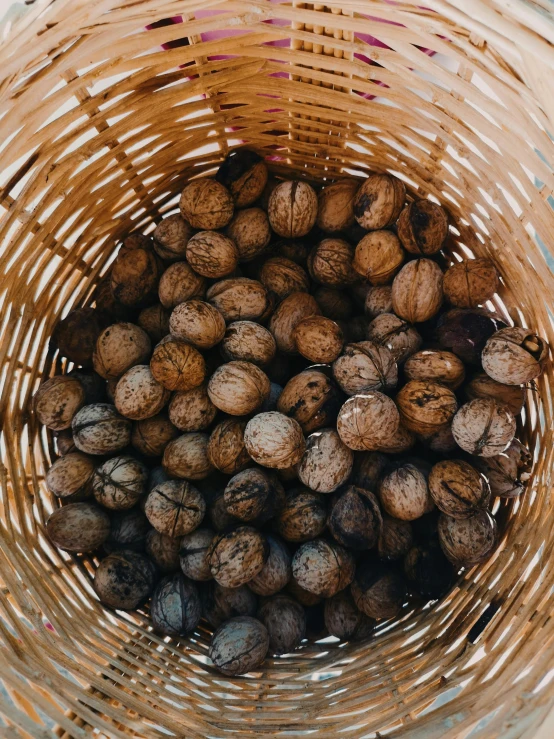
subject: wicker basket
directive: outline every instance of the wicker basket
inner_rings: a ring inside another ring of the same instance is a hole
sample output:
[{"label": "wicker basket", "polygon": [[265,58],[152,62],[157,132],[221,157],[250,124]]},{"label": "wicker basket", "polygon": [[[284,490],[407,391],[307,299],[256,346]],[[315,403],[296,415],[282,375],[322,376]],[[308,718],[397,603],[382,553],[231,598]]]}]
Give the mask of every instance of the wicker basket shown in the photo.
[{"label": "wicker basket", "polygon": [[213,172],[229,148],[246,142],[268,157],[277,172],[319,182],[348,174],[362,177],[370,169],[391,171],[404,179],[412,193],[439,199],[457,224],[449,240],[449,253],[492,255],[506,284],[495,306],[516,322],[534,327],[553,344],[554,282],[548,245],[552,235],[554,23],[546,0],[345,0],[329,4],[240,0],[40,0],[6,36],[0,50],[0,258],[0,380],[3,384],[0,408],[0,707],[2,736],[31,737],[236,737],[308,735],[318,737],[533,737],[553,703],[554,621],[551,617],[554,559],[551,490],[553,432],[552,365],[527,397],[525,435],[538,460],[528,493],[500,509],[505,535],[494,558],[464,575],[450,595],[421,612],[406,612],[395,622],[383,623],[370,644],[316,643],[284,659],[269,660],[262,674],[227,680],[207,666],[208,633],[201,630],[181,643],[156,637],[142,614],[117,615],[102,608],[91,592],[92,561],[54,551],[44,537],[44,522],[56,504],[44,486],[44,472],[53,454],[51,438],[37,427],[28,403],[40,380],[59,367],[47,344],[55,322],[71,308],[91,300],[92,289],[109,265],[119,239],[132,229],[151,230],[163,215],[173,211],[183,183],[192,176]]}]

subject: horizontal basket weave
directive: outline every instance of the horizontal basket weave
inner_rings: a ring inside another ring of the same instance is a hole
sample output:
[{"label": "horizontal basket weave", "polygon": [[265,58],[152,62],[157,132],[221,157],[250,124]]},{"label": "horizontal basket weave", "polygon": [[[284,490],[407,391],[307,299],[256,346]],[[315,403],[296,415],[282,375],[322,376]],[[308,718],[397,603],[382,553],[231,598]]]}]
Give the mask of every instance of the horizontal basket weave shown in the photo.
[{"label": "horizontal basket weave", "polygon": [[516,323],[533,327],[554,346],[552,316],[554,285],[548,248],[552,240],[554,97],[554,24],[547,0],[430,0],[398,2],[362,0],[323,4],[254,0],[39,0],[0,45],[0,457],[0,735],[14,737],[168,737],[267,737],[306,734],[318,738],[395,736],[416,739],[455,737],[532,737],[552,706],[554,546],[551,476],[553,449],[551,364],[527,397],[525,439],[537,457],[533,478],[523,499],[503,504],[499,513],[505,535],[493,559],[465,574],[450,595],[421,612],[405,611],[397,622],[383,623],[369,644],[312,643],[288,658],[267,660],[262,672],[245,678],[224,679],[205,663],[210,633],[201,630],[179,643],[152,635],[145,615],[117,616],[100,606],[90,587],[93,562],[54,551],[44,536],[44,521],[57,504],[44,487],[44,473],[53,457],[52,439],[34,422],[29,402],[41,379],[61,368],[47,344],[56,321],[70,309],[89,301],[95,284],[108,268],[119,239],[132,229],[151,230],[164,214],[175,211],[176,197],[189,177],[212,173],[230,148],[245,142],[267,157],[278,174],[319,182],[348,175],[363,177],[369,170],[391,171],[406,181],[410,194],[441,201],[456,224],[448,243],[448,254],[492,256],[504,283],[495,307]]}]

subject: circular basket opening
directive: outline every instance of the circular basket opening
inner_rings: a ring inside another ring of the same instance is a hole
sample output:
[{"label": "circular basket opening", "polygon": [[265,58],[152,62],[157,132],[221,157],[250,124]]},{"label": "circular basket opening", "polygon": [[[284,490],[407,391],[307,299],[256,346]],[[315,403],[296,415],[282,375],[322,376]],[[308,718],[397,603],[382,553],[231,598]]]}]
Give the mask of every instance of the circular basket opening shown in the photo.
[{"label": "circular basket opening", "polygon": [[29,736],[57,725],[60,737],[81,736],[92,726],[101,736],[292,736],[301,731],[315,736],[394,737],[499,736],[523,736],[541,721],[551,702],[552,627],[548,602],[553,582],[550,477],[552,462],[552,366],[527,393],[523,438],[535,456],[534,474],[523,498],[501,504],[502,540],[491,560],[465,573],[446,597],[422,610],[405,609],[398,620],[381,623],[370,642],[343,644],[331,639],[309,644],[293,655],[267,660],[261,673],[227,680],[207,666],[208,632],[201,628],[188,640],[165,640],[151,633],[147,614],[110,613],[97,602],[91,587],[94,561],[57,552],[44,536],[44,522],[57,504],[44,485],[44,474],[54,456],[53,439],[36,423],[29,401],[41,380],[64,366],[48,345],[54,325],[73,308],[92,303],[95,287],[109,268],[121,239],[132,230],[150,234],[162,217],[177,211],[178,196],[189,178],[211,175],[231,148],[247,145],[265,157],[275,174],[321,184],[345,176],[364,177],[370,171],[390,172],[404,180],[411,196],[428,197],[444,206],[452,218],[445,259],[452,262],[469,255],[490,256],[500,272],[503,288],[491,305],[507,322],[532,327],[553,345],[550,237],[553,150],[548,119],[506,39],[513,18],[487,42],[486,27],[453,10],[449,15],[409,4],[343,2],[339,5],[270,2],[168,3],[166,12],[152,2],[65,3],[60,0],[33,8],[29,21],[0,48],[4,72],[1,96],[0,239],[0,354],[2,361],[0,505],[0,646],[3,651],[6,725],[22,726]]}]

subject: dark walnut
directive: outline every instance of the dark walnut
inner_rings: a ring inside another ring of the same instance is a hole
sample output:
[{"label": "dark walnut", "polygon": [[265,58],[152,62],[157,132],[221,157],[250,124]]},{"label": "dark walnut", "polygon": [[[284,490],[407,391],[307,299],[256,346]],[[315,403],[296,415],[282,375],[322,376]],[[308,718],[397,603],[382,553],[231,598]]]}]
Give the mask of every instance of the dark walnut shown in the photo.
[{"label": "dark walnut", "polygon": [[118,610],[134,610],[149,596],[153,589],[155,581],[156,571],[155,565],[146,557],[140,553],[129,551],[124,551],[111,554],[102,561],[96,571],[94,579],[94,588],[102,604]]},{"label": "dark walnut", "polygon": [[165,535],[154,529],[150,529],[146,538],[145,550],[147,554],[154,563],[161,573],[166,573],[175,572],[179,570],[180,563],[179,559],[180,539]]},{"label": "dark walnut", "polygon": [[225,506],[230,515],[245,522],[254,522],[261,524],[272,518],[279,510],[283,504],[285,497],[284,491],[281,484],[274,476],[262,469],[253,468],[244,470],[232,477],[225,488],[224,495]]},{"label": "dark walnut", "polygon": [[397,219],[404,205],[406,193],[404,183],[393,175],[374,173],[368,176],[361,184],[354,199],[354,213],[356,220],[363,229],[370,230],[381,229],[393,224]]},{"label": "dark walnut", "polygon": [[182,538],[180,542],[179,557],[180,566],[182,571],[186,576],[195,581],[207,581],[212,579],[209,563],[209,551],[215,535],[213,530],[205,528],[199,528]]},{"label": "dark walnut", "polygon": [[93,308],[87,307],[71,311],[65,318],[58,322],[52,334],[51,343],[52,347],[58,350],[61,356],[76,364],[83,366],[90,366],[92,362],[92,356],[98,337],[109,321],[107,314]]},{"label": "dark walnut", "polygon": [[205,619],[213,628],[217,628],[229,619],[239,616],[254,616],[257,611],[258,600],[256,595],[245,585],[234,588],[223,587],[212,579],[202,587],[201,592],[202,611]]},{"label": "dark walnut", "polygon": [[169,333],[169,324],[170,312],[163,308],[162,304],[156,304],[143,309],[140,313],[137,320],[138,326],[144,330],[152,342],[158,342]]},{"label": "dark walnut", "polygon": [[317,537],[322,533],[326,526],[327,510],[322,496],[310,490],[299,488],[288,492],[284,504],[274,519],[273,524],[275,531],[287,541],[297,543],[303,542]]},{"label": "dark walnut", "polygon": [[338,496],[331,506],[328,519],[329,529],[333,537],[342,545],[357,552],[375,547],[380,537],[382,526],[382,518],[378,501],[373,493],[350,484]]},{"label": "dark walnut", "polygon": [[255,593],[260,596],[271,596],[282,590],[290,580],[292,572],[291,567],[291,555],[289,549],[285,543],[275,536],[269,534],[266,536],[269,547],[269,553],[268,557],[259,573],[248,583],[248,587]]},{"label": "dark walnut", "polygon": [[480,365],[482,352],[488,339],[505,324],[491,313],[483,309],[454,309],[441,315],[438,321],[436,331],[436,337],[441,348],[450,350],[468,364]]},{"label": "dark walnut", "polygon": [[180,573],[165,577],[158,585],[153,592],[150,612],[154,631],[163,635],[176,636],[183,636],[192,631],[198,626],[202,616],[200,597],[196,585]]},{"label": "dark walnut", "polygon": [[406,521],[402,521],[384,514],[382,517],[382,526],[377,549],[379,557],[384,560],[393,561],[398,560],[405,556],[412,546],[414,539],[413,529],[410,522]]},{"label": "dark walnut", "polygon": [[490,490],[486,479],[470,464],[462,460],[444,460],[434,465],[429,475],[429,491],[438,509],[450,517],[463,519],[472,517],[478,512],[487,508],[490,498]]},{"label": "dark walnut", "polygon": [[404,572],[412,590],[424,598],[435,600],[443,596],[452,585],[456,574],[452,565],[445,556],[441,548],[434,541],[423,545],[415,546],[408,552],[404,560]]},{"label": "dark walnut", "polygon": [[314,297],[321,311],[324,316],[333,320],[346,320],[352,315],[354,308],[352,301],[347,292],[325,286],[321,286],[316,289],[314,293]]},{"label": "dark walnut", "polygon": [[300,425],[304,433],[308,434],[320,428],[333,425],[341,406],[343,397],[333,381],[322,371],[315,369],[308,369],[293,377],[286,384],[277,402],[277,410],[285,415],[295,419]]},{"label": "dark walnut", "polygon": [[288,596],[280,594],[265,601],[261,607],[258,614],[261,621],[267,629],[269,636],[269,652],[278,655],[292,653],[305,637],[306,633],[306,617],[304,609],[301,605]]},{"label": "dark walnut", "polygon": [[261,197],[268,182],[268,172],[265,162],[256,152],[245,148],[240,148],[229,153],[219,168],[215,179],[228,189],[237,208],[244,208],[252,204]]},{"label": "dark walnut", "polygon": [[367,616],[377,619],[387,619],[396,617],[402,608],[407,592],[405,581],[399,573],[389,565],[380,561],[373,555],[369,553],[358,561],[356,569],[356,575],[351,588],[352,594],[357,607]]},{"label": "dark walnut", "polygon": [[420,255],[431,255],[436,253],[440,250],[448,232],[448,219],[446,213],[441,206],[436,204],[429,200],[416,200],[406,206],[399,216],[397,227],[398,236],[404,247],[410,253]]}]

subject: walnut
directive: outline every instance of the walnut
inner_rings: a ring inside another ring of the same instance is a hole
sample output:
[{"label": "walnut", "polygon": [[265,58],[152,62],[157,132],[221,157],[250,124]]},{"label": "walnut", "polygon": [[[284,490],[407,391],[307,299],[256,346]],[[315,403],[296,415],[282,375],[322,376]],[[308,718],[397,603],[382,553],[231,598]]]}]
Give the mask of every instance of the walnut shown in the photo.
[{"label": "walnut", "polygon": [[58,548],[70,552],[91,552],[99,548],[109,536],[110,530],[110,521],[108,513],[95,504],[86,502],[77,502],[66,505],[54,511],[46,522],[46,533],[51,542]]},{"label": "walnut", "polygon": [[143,309],[140,313],[137,320],[138,325],[147,333],[152,342],[158,342],[169,333],[169,324],[170,312],[159,303]]},{"label": "walnut", "polygon": [[208,553],[216,533],[210,529],[204,528],[200,528],[181,538],[179,555],[181,571],[188,577],[196,581],[210,581],[212,577],[209,565]]},{"label": "walnut", "polygon": [[386,174],[372,173],[361,183],[354,200],[354,213],[356,220],[364,229],[371,230],[381,229],[393,224],[397,219],[404,205],[406,193],[404,183],[393,175]]},{"label": "walnut", "polygon": [[344,179],[326,186],[318,195],[317,226],[322,230],[331,233],[339,232],[355,224],[354,211],[354,198],[361,182],[355,179]]},{"label": "walnut", "polygon": [[380,562],[370,555],[366,555],[357,563],[356,575],[351,588],[352,594],[357,607],[367,616],[377,619],[387,619],[396,617],[400,612],[406,596],[406,585],[401,575],[388,564]]},{"label": "walnut", "polygon": [[400,559],[405,556],[412,546],[413,542],[413,531],[410,522],[406,521],[402,521],[384,514],[382,517],[382,526],[378,544],[378,553],[380,558],[385,560],[394,561]]},{"label": "walnut", "polygon": [[496,317],[484,309],[454,309],[441,315],[437,323],[436,334],[440,347],[452,351],[466,363],[480,365],[481,361],[481,354],[487,341],[499,328],[505,324]]},{"label": "walnut", "polygon": [[305,268],[310,250],[310,248],[307,242],[302,240],[293,240],[286,239],[279,241],[272,247],[270,247],[273,255],[283,257]]},{"label": "walnut", "polygon": [[101,562],[95,574],[94,581],[94,588],[101,602],[105,605],[118,610],[134,610],[149,596],[154,587],[156,571],[155,565],[143,554],[131,551],[113,552]]},{"label": "walnut", "polygon": [[313,280],[321,284],[333,287],[347,287],[356,281],[358,277],[353,267],[354,249],[347,241],[337,238],[327,238],[318,243],[312,250],[308,258],[308,268]]},{"label": "walnut", "polygon": [[293,354],[296,350],[293,334],[294,329],[303,320],[311,316],[320,314],[320,310],[314,298],[306,293],[300,292],[291,293],[291,294],[280,303],[270,320],[269,325],[269,329],[275,338],[278,350],[287,353]]},{"label": "walnut", "polygon": [[226,361],[233,361],[240,360],[247,361],[259,366],[263,367],[271,362],[276,352],[276,345],[274,337],[269,330],[252,321],[237,321],[228,325],[225,335],[221,343],[221,354]]},{"label": "walnut", "polygon": [[308,369],[291,378],[286,385],[277,401],[277,410],[285,415],[295,419],[300,425],[304,433],[310,433],[325,426],[333,425],[342,403],[343,396],[330,378],[324,372],[317,369]]},{"label": "walnut", "polygon": [[292,542],[303,542],[319,536],[325,530],[327,513],[322,496],[310,490],[299,488],[288,492],[283,506],[274,519],[273,525],[277,533],[286,540]]},{"label": "walnut", "polygon": [[305,442],[301,427],[297,421],[273,410],[272,412],[260,413],[248,422],[244,435],[244,442],[247,451],[254,461],[266,467],[281,469],[297,464],[301,459],[305,449]]},{"label": "walnut", "polygon": [[364,307],[365,314],[369,319],[373,319],[382,314],[387,313],[392,313],[392,287],[389,285],[382,285],[380,286],[374,286],[369,289],[366,295]]},{"label": "walnut", "polygon": [[548,344],[540,337],[523,328],[514,327],[498,330],[487,342],[482,353],[482,360],[483,368],[490,377],[498,382],[508,385],[520,385],[531,381],[541,374],[549,351]]},{"label": "walnut", "polygon": [[343,335],[339,325],[330,319],[318,315],[305,318],[297,324],[293,332],[293,338],[299,353],[311,361],[319,363],[331,363],[340,355],[343,344]]},{"label": "walnut", "polygon": [[474,465],[487,479],[493,496],[509,498],[517,497],[523,493],[529,476],[528,470],[531,465],[530,452],[515,438],[508,448],[498,455],[486,458],[479,458],[474,460]]},{"label": "walnut", "polygon": [[347,344],[342,355],[333,363],[333,375],[343,391],[349,396],[374,390],[386,391],[395,387],[398,380],[398,368],[391,351],[384,346],[380,346],[369,341],[364,341],[356,343]]},{"label": "walnut", "polygon": [[275,476],[261,469],[254,468],[244,470],[234,475],[225,487],[224,500],[227,511],[236,519],[246,522],[254,522],[259,525],[272,518],[284,502],[285,494],[281,484]]},{"label": "walnut", "polygon": [[351,553],[338,544],[320,539],[316,539],[302,544],[297,550],[293,558],[292,565],[293,576],[298,584],[307,591],[327,598],[346,588],[353,580],[355,568],[354,559]]},{"label": "walnut", "polygon": [[221,586],[234,588],[245,584],[253,579],[262,569],[269,555],[269,546],[263,534],[250,526],[241,526],[227,533],[221,534],[214,540],[210,549],[209,559],[212,576]]},{"label": "walnut", "polygon": [[132,420],[142,420],[158,414],[167,403],[170,395],[169,390],[162,386],[154,377],[148,365],[136,365],[126,372],[119,380],[116,387],[114,398],[114,403],[119,413]]},{"label": "walnut", "polygon": [[321,286],[314,293],[314,297],[321,311],[324,316],[333,320],[344,320],[349,319],[353,312],[353,303],[347,293],[331,287]]},{"label": "walnut", "polygon": [[[133,307],[123,305],[115,299],[111,289],[111,275],[109,270],[99,281],[94,291],[92,298],[94,301],[97,312],[101,314],[103,319],[109,317],[111,322],[118,321],[132,321],[135,315],[135,311]],[[92,345],[91,349],[94,349],[94,345]],[[75,336],[73,332],[70,333]]]},{"label": "walnut", "polygon": [[267,290],[275,293],[281,301],[283,299],[295,292],[308,292],[310,286],[309,277],[302,267],[289,259],[282,257],[274,257],[267,260],[263,265],[260,271],[260,280]]},{"label": "walnut", "polygon": [[217,532],[223,532],[236,525],[239,523],[239,519],[237,519],[228,512],[225,504],[223,492],[221,495],[217,496],[210,506],[209,511],[210,520],[213,527]]},{"label": "walnut", "polygon": [[128,445],[131,437],[131,422],[119,414],[114,406],[106,403],[99,403],[83,407],[74,417],[72,423],[73,436],[77,449],[88,454],[99,455],[104,455],[116,452]]},{"label": "walnut", "polygon": [[432,542],[427,545],[411,547],[404,560],[404,572],[412,588],[424,598],[435,600],[443,596],[451,586],[455,576],[453,567],[437,543]]},{"label": "walnut", "polygon": [[225,320],[229,322],[239,320],[260,320],[268,306],[268,295],[266,289],[260,282],[246,278],[234,278],[217,282],[209,288],[206,296],[209,303],[217,308],[223,316]]},{"label": "walnut", "polygon": [[257,575],[248,583],[248,587],[256,594],[262,596],[268,596],[273,595],[283,589],[287,584],[291,576],[291,556],[288,547],[281,540],[276,537],[268,534],[266,538],[269,546],[269,555],[263,567]]},{"label": "walnut", "polygon": [[238,211],[229,225],[227,229],[227,235],[234,241],[239,253],[239,261],[243,262],[248,261],[253,259],[263,252],[270,242],[271,236],[271,232],[268,219],[266,213],[260,208],[249,208],[249,209]]},{"label": "walnut", "polygon": [[306,441],[306,451],[300,462],[298,469],[298,476],[302,483],[312,490],[323,493],[329,493],[334,491],[346,482],[352,470],[353,462],[353,453],[343,442],[335,430],[330,428],[319,430],[311,434]]},{"label": "walnut", "polygon": [[145,548],[148,555],[162,573],[178,572],[180,565],[179,555],[180,543],[180,538],[176,538],[161,533],[155,529],[150,529],[147,535]]},{"label": "walnut", "polygon": [[261,621],[268,630],[269,638],[269,652],[279,655],[290,653],[298,646],[305,637],[306,631],[306,618],[304,608],[290,597],[280,594],[265,601],[258,614]]},{"label": "walnut", "polygon": [[356,247],[353,263],[353,267],[357,273],[374,285],[383,285],[389,282],[402,266],[405,258],[405,254],[397,237],[392,231],[379,230],[368,233],[361,239]]},{"label": "walnut", "polygon": [[133,426],[131,438],[131,443],[135,449],[146,456],[151,457],[161,456],[167,444],[172,440],[178,436],[178,429],[173,425],[168,417],[164,414],[159,414],[137,422]]},{"label": "walnut", "polygon": [[429,490],[434,502],[441,512],[455,518],[468,518],[480,511],[487,508],[490,497],[490,490],[486,480],[477,470],[468,463],[462,460],[444,460],[434,465],[429,475]]},{"label": "walnut", "polygon": [[397,230],[399,238],[406,250],[412,254],[425,255],[434,254],[440,250],[448,232],[448,219],[446,213],[441,206],[436,204],[429,200],[416,200],[405,207],[398,219]]},{"label": "walnut", "polygon": [[207,452],[210,463],[223,473],[233,475],[245,469],[252,463],[251,459],[245,447],[244,440],[244,433],[246,426],[246,422],[231,418],[223,421],[215,427],[211,434],[208,445]]},{"label": "walnut", "polygon": [[312,187],[303,181],[287,181],[279,184],[273,191],[269,199],[268,212],[271,228],[280,236],[286,238],[299,238],[306,235],[314,226],[317,215],[318,203],[316,194]]},{"label": "walnut", "polygon": [[383,453],[373,452],[356,452],[354,455],[354,462],[353,473],[351,479],[354,484],[362,488],[370,490],[377,490],[377,485],[389,463],[388,459]]},{"label": "walnut", "polygon": [[209,438],[207,434],[196,432],[184,434],[170,442],[165,448],[162,463],[166,471],[175,477],[193,480],[202,480],[214,470],[207,457],[207,446]]},{"label": "walnut", "polygon": [[157,485],[148,495],[144,508],[145,513],[152,526],[160,533],[173,538],[183,536],[195,530],[201,524],[206,508],[205,502],[198,490],[185,480],[171,480]]},{"label": "walnut", "polygon": [[333,537],[342,545],[354,551],[370,549],[376,546],[380,536],[382,525],[382,518],[378,501],[374,494],[369,491],[349,484],[335,500],[331,506],[328,519],[328,527]]},{"label": "walnut", "polygon": [[339,412],[337,423],[337,431],[343,443],[351,449],[358,451],[373,451],[378,449],[380,445],[387,442],[397,430],[399,423],[399,413],[393,401],[385,395],[376,391],[363,394],[356,395],[348,399]]},{"label": "walnut", "polygon": [[439,311],[443,297],[443,275],[439,266],[433,261],[426,259],[418,259],[407,263],[394,279],[392,287],[392,299],[394,312],[402,318],[413,323],[423,322],[429,320]]},{"label": "walnut", "polygon": [[367,329],[367,338],[377,344],[387,347],[391,352],[396,362],[400,363],[406,360],[409,356],[418,351],[422,343],[422,338],[415,328],[392,313],[383,313],[375,318],[369,325]]},{"label": "walnut", "polygon": [[238,361],[232,361],[218,368],[213,374],[208,384],[208,394],[213,404],[225,413],[232,415],[247,415],[258,409],[268,397],[270,389],[270,382],[266,374],[258,367],[250,362]]},{"label": "walnut", "polygon": [[473,400],[477,398],[491,398],[499,403],[506,405],[513,415],[516,416],[522,411],[525,400],[525,391],[523,386],[515,385],[506,385],[495,381],[485,373],[477,373],[464,387],[464,391],[468,400]]},{"label": "walnut", "polygon": [[428,482],[428,475],[419,467],[411,463],[403,463],[384,476],[379,485],[379,498],[385,512],[397,519],[408,521],[412,521],[419,518],[434,509],[434,503],[429,491]]},{"label": "walnut", "polygon": [[401,422],[395,432],[395,433],[384,442],[381,442],[378,447],[378,450],[387,454],[398,454],[406,452],[413,447],[416,442],[416,437],[414,433],[406,428]]},{"label": "walnut", "polygon": [[49,491],[64,501],[78,502],[90,497],[92,493],[92,481],[95,469],[94,460],[90,457],[79,452],[71,452],[56,460],[47,472],[45,481]]},{"label": "walnut", "polygon": [[129,456],[117,456],[108,460],[98,467],[94,474],[93,481],[93,490],[96,501],[101,505],[111,510],[123,510],[131,508],[136,504],[145,491],[148,475],[146,467],[137,460]]},{"label": "walnut", "polygon": [[494,456],[504,451],[509,445],[515,435],[516,429],[516,422],[514,417],[505,405],[499,403],[491,398],[479,398],[462,405],[452,420],[452,433],[457,444],[465,451],[475,455],[486,457]]},{"label": "walnut", "polygon": [[324,618],[326,627],[331,635],[337,637],[342,641],[356,640],[361,638],[361,635],[369,628],[373,628],[373,622],[358,609],[351,594],[348,590],[343,590],[331,598],[325,601],[324,612]]},{"label": "walnut", "polygon": [[254,616],[257,611],[257,596],[245,585],[234,588],[223,587],[212,579],[201,589],[201,596],[203,616],[212,627],[216,628],[229,619],[238,616]]},{"label": "walnut", "polygon": [[230,238],[218,232],[205,230],[199,232],[189,239],[186,250],[186,259],[195,272],[205,277],[218,279],[230,274],[236,269],[239,258],[239,251],[234,241]]},{"label": "walnut", "polygon": [[466,260],[455,264],[448,269],[444,276],[444,293],[447,300],[457,308],[473,308],[491,299],[498,290],[499,282],[498,274],[494,265],[490,260],[482,258]]},{"label": "walnut", "polygon": [[220,167],[216,175],[216,180],[225,186],[229,191],[237,208],[243,208],[249,206],[261,197],[268,181],[268,172],[265,163],[261,157],[253,151],[245,148],[240,148],[229,153]]},{"label": "walnut", "polygon": [[193,230],[189,223],[179,214],[172,214],[163,219],[156,228],[153,233],[153,247],[156,252],[164,261],[169,262],[181,260],[185,258],[186,248],[188,241],[193,234]]},{"label": "walnut", "polygon": [[172,423],[181,431],[187,432],[202,431],[208,428],[216,417],[217,410],[209,398],[207,391],[207,385],[204,384],[187,391],[175,392],[168,407],[169,417]]},{"label": "walnut", "polygon": [[225,319],[218,309],[208,303],[196,299],[192,299],[177,306],[173,311],[170,318],[170,330],[172,335],[177,338],[190,343],[201,349],[209,349],[221,341],[225,332]]},{"label": "walnut", "polygon": [[111,516],[110,533],[108,539],[104,542],[103,549],[108,555],[116,551],[128,550],[140,552],[145,549],[146,540],[148,532],[152,530],[145,515],[138,505],[132,509],[118,512],[114,512]]},{"label": "walnut", "polygon": [[462,519],[453,518],[444,514],[439,517],[439,539],[441,547],[449,560],[457,566],[470,567],[487,560],[497,544],[497,528],[496,521],[487,510],[482,510],[470,518]]},{"label": "walnut", "polygon": [[410,430],[420,434],[429,434],[433,433],[452,420],[457,409],[457,401],[453,392],[445,386],[434,382],[411,380],[401,389],[397,396],[396,401],[403,424]]},{"label": "walnut", "polygon": [[197,627],[202,617],[200,597],[196,585],[179,573],[165,577],[158,585],[153,592],[150,612],[154,631],[163,635],[176,636],[183,636]]},{"label": "walnut", "polygon": [[195,229],[202,230],[214,230],[225,227],[232,218],[234,210],[233,201],[229,192],[223,185],[212,179],[204,178],[190,182],[184,189],[181,195],[179,205],[182,217]]},{"label": "walnut", "polygon": [[136,306],[143,303],[151,298],[156,294],[160,277],[163,269],[160,260],[152,249],[143,247],[127,250],[121,249],[111,268],[111,290],[116,300],[126,306]]},{"label": "walnut", "polygon": [[244,616],[231,619],[222,625],[214,634],[209,652],[209,656],[215,666],[222,674],[232,676],[244,674],[256,669],[261,665],[267,654],[269,647],[269,635],[265,626],[254,618]]},{"label": "walnut", "polygon": [[55,431],[59,431],[69,428],[75,415],[85,403],[85,393],[82,385],[76,377],[66,376],[54,376],[42,383],[33,398],[33,405],[36,416],[40,423]]},{"label": "walnut", "polygon": [[93,365],[96,372],[106,380],[119,378],[134,366],[144,364],[148,361],[151,351],[151,342],[147,333],[140,327],[131,323],[123,322],[110,325],[99,335],[93,355]]},{"label": "walnut", "polygon": [[59,351],[59,354],[78,365],[85,366],[90,366],[95,345],[98,337],[108,322],[106,314],[94,308],[87,307],[72,311],[56,325],[52,335],[51,342],[52,346]]},{"label": "walnut", "polygon": [[183,261],[179,261],[170,265],[162,274],[158,287],[158,296],[161,303],[164,308],[171,310],[181,303],[193,298],[202,298],[206,288],[206,282],[205,278],[195,272],[187,262]]},{"label": "walnut", "polygon": [[437,382],[455,390],[463,381],[465,376],[464,364],[456,355],[448,351],[434,350],[424,350],[417,353],[408,358],[404,366],[404,372],[407,379],[412,380]]},{"label": "walnut", "polygon": [[168,335],[156,346],[150,360],[150,369],[155,380],[168,390],[173,391],[189,391],[198,386],[204,381],[206,374],[206,367],[204,359],[198,350],[184,341]]}]

